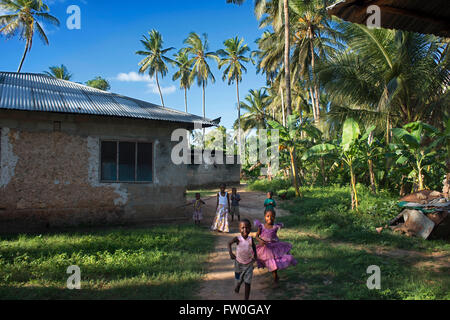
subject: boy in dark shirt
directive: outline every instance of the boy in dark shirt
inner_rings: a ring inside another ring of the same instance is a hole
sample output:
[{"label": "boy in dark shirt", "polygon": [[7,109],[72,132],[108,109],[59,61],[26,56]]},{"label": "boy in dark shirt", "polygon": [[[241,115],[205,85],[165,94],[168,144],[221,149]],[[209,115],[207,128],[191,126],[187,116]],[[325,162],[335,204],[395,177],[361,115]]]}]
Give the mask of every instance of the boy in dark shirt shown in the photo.
[{"label": "boy in dark shirt", "polygon": [[231,201],[231,208],[230,212],[232,219],[233,222],[234,218],[235,213],[238,217],[238,221],[240,221],[239,202],[241,200],[240,195],[235,191],[237,191],[236,188],[232,188]]}]

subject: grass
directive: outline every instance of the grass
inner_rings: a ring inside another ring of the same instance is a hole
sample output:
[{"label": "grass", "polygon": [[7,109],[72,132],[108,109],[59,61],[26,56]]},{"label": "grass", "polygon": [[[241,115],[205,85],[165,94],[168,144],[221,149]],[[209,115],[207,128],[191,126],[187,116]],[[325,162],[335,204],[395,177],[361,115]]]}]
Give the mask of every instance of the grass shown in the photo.
[{"label": "grass", "polygon": [[[208,254],[214,247],[214,237],[204,229],[189,225],[173,225],[139,229],[112,229],[86,233],[66,232],[57,234],[5,236],[0,238],[0,299],[194,299],[202,275],[206,272],[205,264]],[[70,265],[78,265],[81,271],[81,290],[70,290],[65,286],[69,275],[65,272]]]},{"label": "grass", "polygon": [[[353,211],[349,208],[350,200],[350,192],[348,187],[331,186],[321,187],[302,188],[303,198],[278,203],[282,208],[290,211],[291,215],[276,219],[285,223],[286,228],[279,232],[280,240],[292,243],[293,247],[291,252],[298,261],[296,266],[280,271],[282,289],[272,291],[270,299],[293,299],[297,298],[310,299],[450,299],[450,269],[443,264],[436,268],[426,267],[416,263],[426,261],[433,265],[438,261],[428,256],[431,252],[438,251],[448,255],[450,251],[450,244],[443,240],[424,240],[420,238],[411,238],[385,230],[380,235],[375,231],[375,227],[384,226],[388,220],[396,216],[401,211],[396,205],[397,197],[384,192],[373,196],[366,187],[358,186],[361,201],[359,211]],[[366,273],[369,265],[378,265],[381,271],[381,290],[369,290],[365,284],[370,275]],[[271,185],[259,180],[257,186],[250,187],[257,190],[263,188],[275,190],[287,187],[281,182],[276,182]],[[409,250],[409,254],[402,254],[395,256],[380,253],[378,248],[390,252]]]},{"label": "grass", "polygon": [[203,198],[214,196],[219,192],[218,187],[216,191],[216,189],[210,190],[212,189],[207,189],[191,190],[187,190],[186,193],[186,198],[191,199],[195,199],[195,195],[196,193],[200,193],[200,197]]}]

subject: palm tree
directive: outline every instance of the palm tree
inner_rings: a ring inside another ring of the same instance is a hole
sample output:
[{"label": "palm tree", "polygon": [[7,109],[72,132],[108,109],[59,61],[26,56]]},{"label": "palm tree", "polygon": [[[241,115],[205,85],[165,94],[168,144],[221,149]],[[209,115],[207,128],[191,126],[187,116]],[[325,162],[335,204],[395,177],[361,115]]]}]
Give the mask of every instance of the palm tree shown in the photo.
[{"label": "palm tree", "polygon": [[268,112],[268,109],[271,101],[270,97],[267,93],[265,88],[262,88],[258,90],[250,90],[248,95],[245,98],[245,102],[240,102],[240,108],[248,111],[240,117],[240,122],[236,125],[242,125],[242,129],[245,131],[249,129],[267,129],[267,120],[271,120],[272,118]]},{"label": "palm tree", "polygon": [[[184,42],[187,45],[186,52],[193,57],[189,59],[189,63],[192,67],[191,72],[189,76],[189,81],[193,81],[196,77],[197,81],[197,85],[202,86],[203,97],[202,95],[203,107],[203,117],[206,118],[205,105],[205,89],[209,78],[214,84],[215,80],[214,76],[212,73],[208,64],[208,59],[214,59],[219,63],[220,59],[215,52],[208,52],[208,48],[209,48],[206,34],[203,34],[203,41],[196,32],[191,32]],[[203,130],[203,137],[204,135],[204,128]]]},{"label": "palm tree", "polygon": [[174,63],[173,60],[166,56],[164,54],[173,49],[173,47],[162,49],[163,43],[162,36],[158,31],[154,29],[148,32],[148,38],[144,35],[141,41],[146,50],[144,51],[137,51],[136,54],[146,56],[139,64],[141,66],[138,73],[143,73],[147,71],[151,77],[155,76],[156,82],[159,92],[161,100],[162,106],[164,106],[164,102],[158,78],[158,73],[161,74],[162,79],[167,73],[169,71],[165,62]]},{"label": "palm tree", "polygon": [[386,141],[390,142],[391,128],[420,120],[442,128],[442,120],[450,98],[450,93],[446,88],[450,83],[449,62],[442,56],[443,52],[438,40],[434,36],[382,29],[375,29],[371,30],[364,26],[355,24],[343,24],[342,27],[350,50],[332,55],[330,59],[321,63],[318,75],[331,99],[330,120],[341,124],[347,117],[351,116],[366,124],[375,124],[386,133]]},{"label": "palm tree", "polygon": [[294,78],[299,79],[308,79],[309,88],[315,123],[320,120],[320,99],[319,86],[316,74],[316,59],[321,60],[326,59],[329,53],[341,48],[341,44],[336,39],[337,32],[330,26],[329,19],[325,11],[326,2],[314,0],[309,1],[301,0],[291,0],[290,6],[294,14],[294,21],[291,26],[295,32],[294,41],[295,51],[294,49],[293,58],[297,62],[295,65]]},{"label": "palm tree", "polygon": [[239,154],[241,154],[241,137],[240,114],[239,84],[242,79],[242,71],[247,72],[247,70],[243,64],[243,62],[248,62],[253,60],[251,58],[246,56],[246,53],[250,51],[250,49],[247,44],[243,44],[244,40],[243,38],[239,40],[238,37],[231,38],[224,41],[225,49],[221,49],[217,51],[217,54],[222,57],[218,66],[220,70],[224,65],[228,65],[225,69],[222,77],[223,81],[228,80],[228,85],[230,85],[233,80],[236,84],[237,99],[238,113],[238,138]]},{"label": "palm tree", "polygon": [[44,75],[45,74],[55,78],[70,81],[73,75],[68,71],[67,67],[62,64],[60,65],[62,66],[55,66],[49,67],[50,72],[48,71],[44,71]]},{"label": "palm tree", "polygon": [[[289,9],[289,0],[283,0],[284,26],[285,42],[284,51],[284,62],[285,76],[286,98],[286,108],[288,116],[292,114],[291,102],[290,71],[290,38]],[[278,4],[280,0],[274,0],[270,1],[264,0],[257,0],[255,3],[255,8],[261,13],[260,18],[264,12],[265,14],[265,9],[263,9],[267,7],[274,8],[280,8]],[[240,5],[246,0],[226,0],[227,3],[232,3]],[[274,29],[276,29],[276,25],[274,25]],[[273,21],[278,21],[274,19]]]},{"label": "palm tree", "polygon": [[180,89],[184,89],[185,95],[185,112],[188,113],[187,96],[187,90],[191,87],[192,83],[192,79],[190,79],[191,68],[188,54],[185,49],[181,49],[175,56],[175,64],[178,68],[178,70],[173,76],[172,80],[176,80],[180,79]]},{"label": "palm tree", "polygon": [[26,41],[25,49],[17,72],[21,71],[27,53],[31,50],[34,34],[37,33],[46,46],[50,43],[39,21],[46,22],[59,26],[59,20],[55,17],[49,14],[49,7],[40,0],[0,0],[0,8],[6,11],[7,13],[0,16],[0,33],[4,35],[8,38],[18,34],[20,38]]}]

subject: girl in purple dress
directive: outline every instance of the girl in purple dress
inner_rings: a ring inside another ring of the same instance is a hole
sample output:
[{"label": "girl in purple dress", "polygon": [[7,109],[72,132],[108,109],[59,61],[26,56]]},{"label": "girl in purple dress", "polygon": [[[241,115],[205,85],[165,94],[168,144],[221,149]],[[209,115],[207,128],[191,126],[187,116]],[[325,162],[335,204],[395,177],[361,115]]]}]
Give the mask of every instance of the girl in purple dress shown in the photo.
[{"label": "girl in purple dress", "polygon": [[259,243],[256,247],[258,260],[257,259],[258,268],[262,268],[266,267],[273,275],[274,282],[277,283],[279,278],[278,277],[277,270],[285,269],[291,265],[296,265],[297,263],[293,256],[289,253],[292,247],[290,243],[278,241],[277,232],[284,224],[274,224],[275,220],[275,213],[274,209],[268,209],[265,213],[265,225],[256,220],[254,222],[258,229],[256,237]]}]

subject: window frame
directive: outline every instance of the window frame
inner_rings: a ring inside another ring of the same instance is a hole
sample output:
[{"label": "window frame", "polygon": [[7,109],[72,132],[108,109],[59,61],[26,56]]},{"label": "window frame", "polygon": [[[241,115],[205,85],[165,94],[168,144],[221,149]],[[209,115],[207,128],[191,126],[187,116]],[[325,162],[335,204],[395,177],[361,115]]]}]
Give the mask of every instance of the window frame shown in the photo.
[{"label": "window frame", "polygon": [[[98,178],[100,183],[115,183],[138,184],[154,184],[155,162],[155,144],[153,140],[148,140],[136,139],[132,140],[128,139],[100,139],[99,144],[99,166],[98,171],[99,173]],[[125,143],[135,143],[135,180],[133,181],[119,180],[119,143]],[[117,180],[102,180],[102,142],[112,142],[116,143],[116,174]],[[152,181],[137,181],[138,161],[138,143],[146,143],[151,144],[151,150],[152,154],[151,159],[151,167]]]}]

